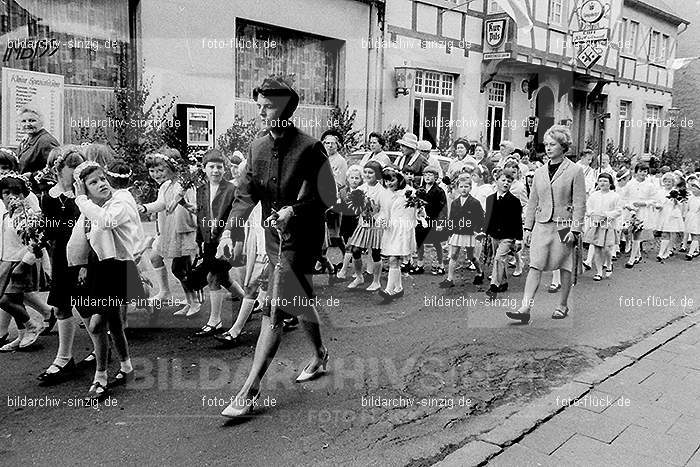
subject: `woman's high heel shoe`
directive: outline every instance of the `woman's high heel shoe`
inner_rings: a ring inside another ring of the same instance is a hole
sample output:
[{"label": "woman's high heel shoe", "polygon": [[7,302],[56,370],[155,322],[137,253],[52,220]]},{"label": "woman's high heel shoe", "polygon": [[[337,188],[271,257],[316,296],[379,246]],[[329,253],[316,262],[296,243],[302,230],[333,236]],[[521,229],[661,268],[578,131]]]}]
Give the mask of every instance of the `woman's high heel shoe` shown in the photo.
[{"label": "woman's high heel shoe", "polygon": [[221,413],[222,416],[232,419],[245,417],[251,415],[254,409],[257,405],[260,393],[259,391],[251,398],[246,398],[242,400],[237,395]]},{"label": "woman's high heel shoe", "polygon": [[305,368],[295,381],[298,383],[308,381],[315,378],[321,374],[325,373],[329,357],[329,353],[327,349],[324,349],[324,355],[321,361],[320,365],[318,365],[314,371],[308,371],[309,365]]}]

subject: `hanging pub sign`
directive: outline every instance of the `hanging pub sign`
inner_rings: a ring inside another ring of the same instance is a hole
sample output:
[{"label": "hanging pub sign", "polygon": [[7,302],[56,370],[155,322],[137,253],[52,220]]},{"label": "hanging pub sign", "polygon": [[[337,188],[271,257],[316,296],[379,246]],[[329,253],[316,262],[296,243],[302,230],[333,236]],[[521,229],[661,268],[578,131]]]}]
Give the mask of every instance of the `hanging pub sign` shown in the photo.
[{"label": "hanging pub sign", "polygon": [[485,31],[486,41],[489,46],[495,49],[499,47],[505,40],[507,33],[506,27],[508,21],[504,18],[499,19],[489,20],[485,22]]},{"label": "hanging pub sign", "polygon": [[595,65],[605,54],[609,39],[611,26],[616,22],[621,9],[620,0],[578,0],[576,11],[578,21],[579,31],[572,31],[571,40],[576,50],[575,54],[579,64],[588,69]]}]

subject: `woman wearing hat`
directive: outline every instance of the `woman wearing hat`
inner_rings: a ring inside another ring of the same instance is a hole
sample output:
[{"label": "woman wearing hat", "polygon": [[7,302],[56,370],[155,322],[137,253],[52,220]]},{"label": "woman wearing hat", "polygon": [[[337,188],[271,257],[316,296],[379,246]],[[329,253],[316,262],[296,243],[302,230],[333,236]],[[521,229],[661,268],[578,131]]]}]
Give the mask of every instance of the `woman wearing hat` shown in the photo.
[{"label": "woman wearing hat", "polygon": [[407,168],[411,170],[418,177],[422,177],[423,170],[428,166],[428,161],[418,150],[418,140],[415,134],[409,133],[405,133],[403,137],[396,142],[401,146],[402,155],[397,158],[395,166],[399,172],[403,172]]},{"label": "woman wearing hat", "polygon": [[[275,303],[269,300],[264,304],[261,328],[250,373],[243,386],[221,415],[236,418],[249,415],[256,405],[262,380],[277,351],[281,340],[284,315],[300,316],[313,350],[313,356],[296,381],[301,382],[307,381],[325,372],[328,360],[328,352],[322,341],[318,314],[313,304],[315,295],[310,277],[314,260],[320,253],[324,235],[323,213],[338,200],[335,183],[326,153],[320,141],[303,133],[293,125],[292,118],[299,101],[299,95],[283,80],[267,77],[253,92],[263,126],[266,130],[251,143],[246,173],[242,176],[236,197],[233,201],[228,221],[217,250],[217,257],[238,256],[244,235],[243,225],[257,203],[261,202],[266,251],[271,265],[276,265],[270,281],[270,290]],[[277,305],[284,313],[276,312]]]},{"label": "woman wearing hat", "polygon": [[441,165],[437,156],[431,153],[432,149],[432,143],[426,140],[420,140],[418,143],[418,149],[428,162],[428,166],[434,168],[438,171],[437,180],[442,180],[443,176],[443,170]]}]

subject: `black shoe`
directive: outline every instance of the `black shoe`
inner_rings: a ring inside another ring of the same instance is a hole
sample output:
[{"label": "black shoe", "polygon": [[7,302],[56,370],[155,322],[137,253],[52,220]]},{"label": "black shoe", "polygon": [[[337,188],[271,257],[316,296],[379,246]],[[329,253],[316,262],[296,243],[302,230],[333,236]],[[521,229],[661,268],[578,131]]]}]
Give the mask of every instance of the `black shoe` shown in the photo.
[{"label": "black shoe", "polygon": [[133,380],[136,372],[132,369],[132,371],[128,373],[121,370],[116,374],[116,376],[107,383],[107,388],[112,388],[120,386],[124,386]]},{"label": "black shoe", "polygon": [[454,282],[451,280],[446,279],[439,283],[439,287],[442,288],[451,288],[455,286]]},{"label": "black shoe", "polygon": [[44,320],[45,325],[45,329],[40,333],[40,336],[46,336],[50,334],[52,332],[55,325],[57,321],[53,307],[51,313],[50,317]]},{"label": "black shoe", "polygon": [[491,284],[489,288],[486,292],[486,294],[489,298],[493,299],[497,297],[498,289],[499,291],[499,286],[495,285],[496,284]]},{"label": "black shoe", "polygon": [[391,296],[391,294],[390,294],[383,289],[379,289],[377,292],[378,295],[384,298],[387,298]]},{"label": "black shoe", "polygon": [[404,296],[404,289],[403,289],[398,292],[394,293],[392,296],[393,299],[399,298]]},{"label": "black shoe", "polygon": [[84,359],[77,363],[76,367],[79,369],[93,368],[96,364],[96,356],[94,352],[92,352],[85,357]]},{"label": "black shoe", "polygon": [[50,365],[59,369],[57,372],[49,373],[45,371],[36,378],[43,384],[54,384],[65,380],[69,377],[74,373],[76,369],[76,365],[74,359],[72,358],[62,367],[54,364]]},{"label": "black shoe", "polygon": [[240,335],[235,337],[231,335],[227,330],[225,333],[219,334],[213,336],[216,340],[223,344],[226,347],[234,347],[237,343]]},{"label": "black shoe", "polygon": [[473,285],[482,285],[484,280],[484,274],[482,273],[483,274],[476,275],[473,280]]},{"label": "black shoe", "polygon": [[283,322],[283,331],[287,331],[291,330],[295,328],[299,325],[299,321],[297,317],[291,317],[293,318],[284,319]]},{"label": "black shoe", "polygon": [[207,337],[215,335],[223,326],[221,321],[214,326],[206,324],[200,330],[194,333],[194,337]]},{"label": "black shoe", "polygon": [[424,266],[417,266],[413,268],[412,268],[407,272],[412,275],[417,275],[424,274]]},{"label": "black shoe", "polygon": [[436,275],[443,275],[446,273],[444,267],[435,267],[431,272],[431,274]]},{"label": "black shoe", "polygon": [[522,324],[527,324],[530,320],[530,313],[512,312],[506,312],[506,316],[511,319],[518,320],[520,320]]},{"label": "black shoe", "polygon": [[497,292],[506,292],[508,289],[508,283],[505,283],[498,286]]},{"label": "black shoe", "polygon": [[634,267],[635,263],[633,262],[629,262],[625,263],[625,268],[630,269],[632,269]]},{"label": "black shoe", "polygon": [[409,262],[410,263],[402,263],[400,269],[402,273],[407,273],[412,269],[415,267]]},{"label": "black shoe", "polygon": [[685,255],[685,260],[687,261],[691,261],[693,260],[693,256],[688,254]]},{"label": "black shoe", "polygon": [[592,266],[588,264],[584,261],[582,261],[582,263],[584,270],[588,271],[591,270]]}]

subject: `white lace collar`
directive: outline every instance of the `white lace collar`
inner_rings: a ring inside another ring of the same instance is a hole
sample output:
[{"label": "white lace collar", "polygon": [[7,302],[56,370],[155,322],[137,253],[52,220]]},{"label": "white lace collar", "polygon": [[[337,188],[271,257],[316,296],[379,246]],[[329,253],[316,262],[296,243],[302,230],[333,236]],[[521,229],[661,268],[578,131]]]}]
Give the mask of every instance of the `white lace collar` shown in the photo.
[{"label": "white lace collar", "polygon": [[57,198],[62,194],[69,198],[74,198],[75,196],[72,190],[65,191],[65,192],[61,191],[60,186],[57,184],[50,188],[48,192],[49,196],[53,198]]}]

